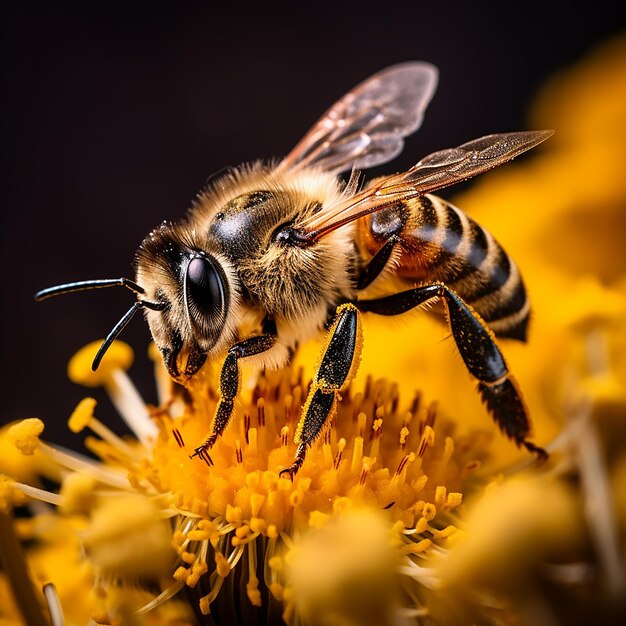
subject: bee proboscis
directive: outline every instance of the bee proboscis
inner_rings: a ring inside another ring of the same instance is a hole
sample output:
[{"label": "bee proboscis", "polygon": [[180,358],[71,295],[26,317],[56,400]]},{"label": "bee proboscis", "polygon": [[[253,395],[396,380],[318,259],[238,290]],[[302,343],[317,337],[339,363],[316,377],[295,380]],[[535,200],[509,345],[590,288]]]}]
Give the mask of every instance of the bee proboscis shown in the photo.
[{"label": "bee proboscis", "polygon": [[[184,384],[207,362],[221,359],[220,396],[210,435],[190,456],[209,460],[208,452],[230,422],[240,387],[240,360],[245,359],[263,368],[281,368],[287,364],[297,346],[326,328],[331,328],[294,438],[298,445],[293,464],[280,472],[294,476],[305,461],[306,453],[332,415],[340,392],[351,382],[358,359],[362,312],[394,316],[438,299],[443,302],[456,346],[489,412],[506,436],[543,459],[547,453],[530,441],[530,421],[522,397],[495,340],[495,336],[525,340],[529,315],[529,302],[517,266],[492,236],[461,210],[431,193],[496,167],[547,139],[553,131],[514,132],[490,135],[428,155],[407,171],[386,176],[363,185],[357,171],[387,162],[402,151],[404,137],[417,130],[437,85],[437,69],[425,62],[409,62],[387,68],[361,83],[332,106],[283,160],[276,163],[255,162],[227,172],[199,194],[184,219],[159,225],[142,241],[134,260],[135,278],[91,280],[56,286],[37,293],[37,299],[80,290],[121,285],[136,293],[137,300],[106,337],[92,364],[95,370],[105,352],[139,308],[143,311],[171,378]],[[397,290],[381,297],[367,297],[373,286],[379,290],[393,284]],[[347,183],[338,175],[352,171]]]}]

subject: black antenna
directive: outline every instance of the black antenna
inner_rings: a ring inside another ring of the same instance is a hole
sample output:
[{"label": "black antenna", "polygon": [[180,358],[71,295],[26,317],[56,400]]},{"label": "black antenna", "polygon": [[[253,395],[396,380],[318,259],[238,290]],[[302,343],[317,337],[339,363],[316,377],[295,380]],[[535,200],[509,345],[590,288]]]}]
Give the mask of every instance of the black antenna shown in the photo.
[{"label": "black antenna", "polygon": [[[122,286],[139,295],[144,294],[145,290],[139,285],[130,279],[124,277],[115,279],[99,279],[75,282],[59,285],[41,290],[35,294],[35,300],[40,301],[55,296],[75,292],[117,286]],[[97,370],[103,357],[113,342],[123,330],[138,310],[144,307],[156,311],[163,311],[168,305],[164,302],[153,302],[146,300],[138,300],[121,318],[110,332],[100,347],[92,363],[92,371]]]},{"label": "black antenna", "polygon": [[145,290],[135,282],[127,278],[119,278],[115,279],[99,279],[75,282],[59,285],[44,289],[36,293],[34,297],[36,301],[40,301],[58,295],[80,291],[110,287],[115,286],[122,286],[127,288],[137,294],[144,294]]},{"label": "black antenna", "polygon": [[132,306],[122,317],[113,328],[105,339],[97,352],[92,364],[92,371],[96,371],[99,366],[102,359],[113,342],[119,335],[130,321],[136,312],[141,308],[143,308],[143,303],[140,301],[136,301]]}]

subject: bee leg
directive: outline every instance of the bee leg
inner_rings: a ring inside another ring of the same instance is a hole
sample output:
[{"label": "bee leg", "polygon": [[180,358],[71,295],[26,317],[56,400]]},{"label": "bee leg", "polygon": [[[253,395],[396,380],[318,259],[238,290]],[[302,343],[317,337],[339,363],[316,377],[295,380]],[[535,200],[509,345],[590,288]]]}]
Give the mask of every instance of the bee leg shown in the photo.
[{"label": "bee leg", "polygon": [[310,391],[304,406],[302,416],[296,430],[294,441],[298,446],[293,464],[280,472],[281,476],[287,474],[292,480],[301,467],[306,457],[307,448],[312,444],[334,411],[341,392],[346,388],[356,373],[360,357],[362,342],[361,322],[357,308],[352,304],[344,304],[337,308],[336,315],[327,337],[320,364],[313,378]]},{"label": "bee leg", "polygon": [[362,290],[369,286],[380,274],[386,266],[395,246],[401,239],[396,235],[391,235],[383,245],[370,260],[368,264],[362,269],[357,279],[356,290]]},{"label": "bee leg", "polygon": [[460,354],[469,372],[477,379],[479,393],[489,412],[505,435],[514,440],[517,445],[524,447],[537,456],[539,460],[547,459],[547,452],[526,439],[530,433],[530,420],[519,390],[497,345],[493,334],[479,315],[452,290],[440,283],[407,290],[384,298],[368,300],[360,300],[357,304],[362,311],[368,311],[383,315],[397,315],[421,305],[435,298],[442,298],[446,307],[451,331]]},{"label": "bee leg", "polygon": [[232,416],[234,409],[234,402],[239,392],[241,376],[238,361],[242,358],[253,356],[270,349],[275,344],[276,335],[263,334],[238,342],[231,347],[228,352],[220,373],[220,399],[217,406],[211,434],[202,445],[196,448],[190,458],[198,456],[210,464],[210,458],[207,451],[214,445],[218,437],[222,435]]}]

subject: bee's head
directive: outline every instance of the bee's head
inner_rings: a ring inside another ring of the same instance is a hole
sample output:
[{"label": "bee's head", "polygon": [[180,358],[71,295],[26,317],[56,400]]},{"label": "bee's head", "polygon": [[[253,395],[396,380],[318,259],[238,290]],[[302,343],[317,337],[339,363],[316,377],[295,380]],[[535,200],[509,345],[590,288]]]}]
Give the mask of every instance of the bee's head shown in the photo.
[{"label": "bee's head", "polygon": [[238,319],[239,300],[236,276],[230,263],[219,254],[212,254],[186,239],[184,229],[165,223],[147,236],[138,251],[135,259],[136,281],[126,278],[89,280],[60,285],[43,290],[34,295],[37,301],[61,294],[114,286],[124,286],[136,294],[137,299],[109,333],[94,358],[92,369],[97,369],[106,351],[139,309],[143,309],[155,342],[162,354],[167,370],[174,379],[183,382],[195,374],[202,366],[210,353],[220,351],[234,335]]},{"label": "bee's head", "polygon": [[220,350],[234,334],[237,320],[238,291],[235,275],[229,262],[218,253],[212,253],[189,239],[189,231],[168,223],[164,223],[148,235],[141,245],[135,258],[136,282],[142,286],[147,296],[162,307],[158,310],[145,307],[146,317],[154,340],[162,354],[167,370],[173,378],[183,381],[196,373],[204,363],[209,353]]}]

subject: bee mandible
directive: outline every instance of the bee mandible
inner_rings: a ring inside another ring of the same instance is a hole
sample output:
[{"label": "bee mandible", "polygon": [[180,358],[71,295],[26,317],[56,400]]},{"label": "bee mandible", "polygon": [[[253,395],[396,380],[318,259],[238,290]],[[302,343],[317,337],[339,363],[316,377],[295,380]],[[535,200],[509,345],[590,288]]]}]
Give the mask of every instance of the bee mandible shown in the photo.
[{"label": "bee mandible", "polygon": [[[285,158],[275,163],[256,162],[228,171],[199,193],[186,216],[176,222],[163,222],[142,241],[133,262],[135,277],[74,282],[42,290],[35,297],[39,300],[64,293],[120,285],[135,293],[137,300],[106,337],[92,364],[96,370],[105,352],[138,310],[142,309],[171,378],[183,384],[195,375],[207,360],[220,362],[220,396],[209,437],[190,455],[210,461],[209,451],[231,421],[241,384],[240,364],[243,359],[261,368],[276,369],[286,366],[298,345],[328,328],[328,334],[295,435],[297,447],[293,464],[280,472],[293,478],[305,460],[307,451],[332,416],[340,393],[347,387],[358,365],[362,312],[394,316],[437,300],[443,302],[453,339],[489,413],[506,436],[543,459],[547,453],[529,440],[530,420],[519,389],[496,342],[495,336],[525,341],[530,310],[526,291],[516,264],[489,233],[458,208],[431,193],[496,167],[547,139],[553,131],[535,131],[494,134],[430,154],[408,170],[362,184],[358,171],[388,162],[401,152],[405,137],[418,129],[437,85],[437,68],[425,62],[407,62],[384,69],[355,87],[329,109]],[[383,286],[403,282],[402,290],[379,297],[367,297],[370,285]],[[347,182],[338,175],[351,171]]]}]

